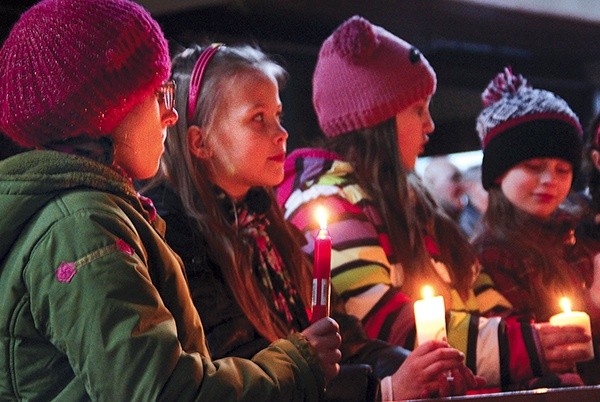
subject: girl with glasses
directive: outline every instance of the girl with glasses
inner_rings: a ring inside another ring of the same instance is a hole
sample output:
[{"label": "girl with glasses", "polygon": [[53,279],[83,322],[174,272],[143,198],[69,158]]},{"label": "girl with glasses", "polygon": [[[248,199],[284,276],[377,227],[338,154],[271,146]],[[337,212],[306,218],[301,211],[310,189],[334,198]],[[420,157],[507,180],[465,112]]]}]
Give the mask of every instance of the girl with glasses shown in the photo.
[{"label": "girl with glasses", "polygon": [[319,400],[326,382],[337,374],[340,355],[338,325],[330,319],[314,324],[308,332],[276,340],[251,359],[232,358],[212,361],[200,318],[191,299],[181,260],[164,241],[164,223],[148,199],[137,194],[131,180],[151,178],[158,169],[167,129],[179,120],[174,102],[167,42],[157,22],[140,5],[128,0],[42,0],[22,15],[0,50],[0,130],[21,146],[32,149],[0,161],[0,295],[0,351],[0,400],[204,401],[209,400],[288,401]]}]

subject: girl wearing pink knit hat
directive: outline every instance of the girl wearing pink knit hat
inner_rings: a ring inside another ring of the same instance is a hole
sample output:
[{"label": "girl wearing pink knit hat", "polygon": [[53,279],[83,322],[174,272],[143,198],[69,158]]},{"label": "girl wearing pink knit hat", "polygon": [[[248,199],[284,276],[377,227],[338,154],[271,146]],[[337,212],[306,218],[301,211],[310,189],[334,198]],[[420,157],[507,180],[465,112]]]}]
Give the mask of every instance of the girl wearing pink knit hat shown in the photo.
[{"label": "girl wearing pink knit hat", "polygon": [[496,291],[488,277],[479,275],[480,266],[474,251],[455,223],[441,211],[413,172],[417,156],[422,152],[435,126],[429,112],[429,103],[436,89],[436,74],[425,57],[412,45],[361,17],[355,16],[344,22],[326,39],[321,47],[313,77],[313,103],[324,137],[325,147],[297,149],[286,159],[284,180],[277,190],[277,197],[286,218],[303,232],[308,242],[304,252],[312,255],[314,234],[318,228],[310,217],[316,205],[323,205],[330,211],[331,221],[328,226],[333,241],[332,284],[348,312],[361,320],[369,336],[412,348],[415,344],[415,329],[412,300],[420,299],[423,285],[431,285],[437,294],[443,295],[449,319],[447,323],[449,344],[465,352],[467,366],[487,380],[488,386],[498,390],[535,386],[547,373],[540,342],[533,326],[503,319],[492,315],[511,311],[511,304]]},{"label": "girl wearing pink knit hat", "polygon": [[340,338],[337,325],[332,319],[313,324],[310,334],[294,334],[274,342],[251,360],[235,358],[211,360],[202,325],[190,296],[181,260],[164,241],[165,225],[148,199],[137,195],[131,180],[152,177],[158,168],[167,129],[179,119],[174,103],[175,84],[169,80],[170,62],[166,40],[157,22],[140,5],[128,0],[43,0],[23,14],[0,49],[0,130],[21,146],[34,149],[0,161],[0,292],[3,301],[0,310],[0,400],[198,401],[202,400],[295,401],[320,400],[326,382],[337,374]]}]

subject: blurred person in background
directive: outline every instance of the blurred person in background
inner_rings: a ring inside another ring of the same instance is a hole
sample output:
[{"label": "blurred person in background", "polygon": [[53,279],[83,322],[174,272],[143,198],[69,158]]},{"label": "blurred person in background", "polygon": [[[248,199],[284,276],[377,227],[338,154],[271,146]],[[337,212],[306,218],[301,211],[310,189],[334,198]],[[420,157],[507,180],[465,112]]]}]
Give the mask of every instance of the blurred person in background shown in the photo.
[{"label": "blurred person in background", "polygon": [[442,209],[446,212],[451,219],[458,222],[466,202],[466,195],[462,180],[462,174],[459,168],[451,162],[447,156],[438,156],[432,158],[423,171],[423,183],[429,191],[431,195]]},{"label": "blurred person in background", "polygon": [[470,238],[477,228],[482,216],[487,208],[488,202],[488,194],[481,184],[481,165],[475,165],[466,169],[462,175],[462,181],[467,200],[467,202],[459,218],[459,224],[464,233]]}]

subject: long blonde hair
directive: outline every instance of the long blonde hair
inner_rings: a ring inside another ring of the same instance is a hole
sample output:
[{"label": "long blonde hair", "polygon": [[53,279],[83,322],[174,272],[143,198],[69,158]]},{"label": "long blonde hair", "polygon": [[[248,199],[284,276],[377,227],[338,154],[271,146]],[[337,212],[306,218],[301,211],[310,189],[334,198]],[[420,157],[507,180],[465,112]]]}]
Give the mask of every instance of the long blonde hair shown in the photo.
[{"label": "long blonde hair", "polygon": [[[148,186],[167,182],[180,197],[187,217],[194,223],[194,227],[207,240],[209,257],[219,266],[227,284],[242,310],[260,334],[271,341],[289,334],[287,326],[270,308],[252,269],[253,247],[240,237],[224,215],[216,196],[214,185],[209,179],[209,168],[206,161],[195,158],[188,149],[187,133],[190,126],[195,124],[209,131],[222,100],[222,86],[231,84],[237,75],[253,71],[260,71],[274,77],[281,86],[287,77],[286,70],[257,48],[249,45],[222,46],[211,60],[205,73],[194,116],[189,119],[183,111],[175,127],[170,127],[159,172]],[[272,190],[265,188],[271,199],[271,205],[266,215],[271,225],[266,230],[285,263],[295,287],[306,307],[310,302],[310,264],[302,252],[296,238],[275,202]],[[176,103],[182,111],[186,110],[190,77],[194,65],[203,49],[199,46],[193,46],[173,58],[172,77],[177,84]]]}]

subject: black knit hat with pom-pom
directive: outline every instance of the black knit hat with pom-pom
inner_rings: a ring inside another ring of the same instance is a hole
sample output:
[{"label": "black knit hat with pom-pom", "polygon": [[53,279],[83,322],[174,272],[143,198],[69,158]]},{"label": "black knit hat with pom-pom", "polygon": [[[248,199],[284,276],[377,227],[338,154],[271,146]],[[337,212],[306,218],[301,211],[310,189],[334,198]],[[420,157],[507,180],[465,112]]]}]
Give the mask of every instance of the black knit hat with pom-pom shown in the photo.
[{"label": "black knit hat with pom-pom", "polygon": [[412,104],[434,94],[436,86],[436,75],[428,62],[415,47],[380,27],[359,16],[354,16],[343,23],[326,39],[321,47],[313,78],[313,102],[320,126],[326,136],[332,137],[360,129],[372,127],[391,118]]},{"label": "black knit hat with pom-pom", "polygon": [[492,80],[482,94],[482,99],[484,108],[477,119],[476,128],[480,138],[483,151],[482,174],[483,188],[488,189],[497,184],[502,175],[515,165],[529,159],[546,157],[563,159],[572,164],[574,173],[578,170],[581,160],[582,136],[582,128],[578,118],[565,101],[554,93],[544,90],[532,88],[522,75],[514,75],[510,67],[507,67]]}]

